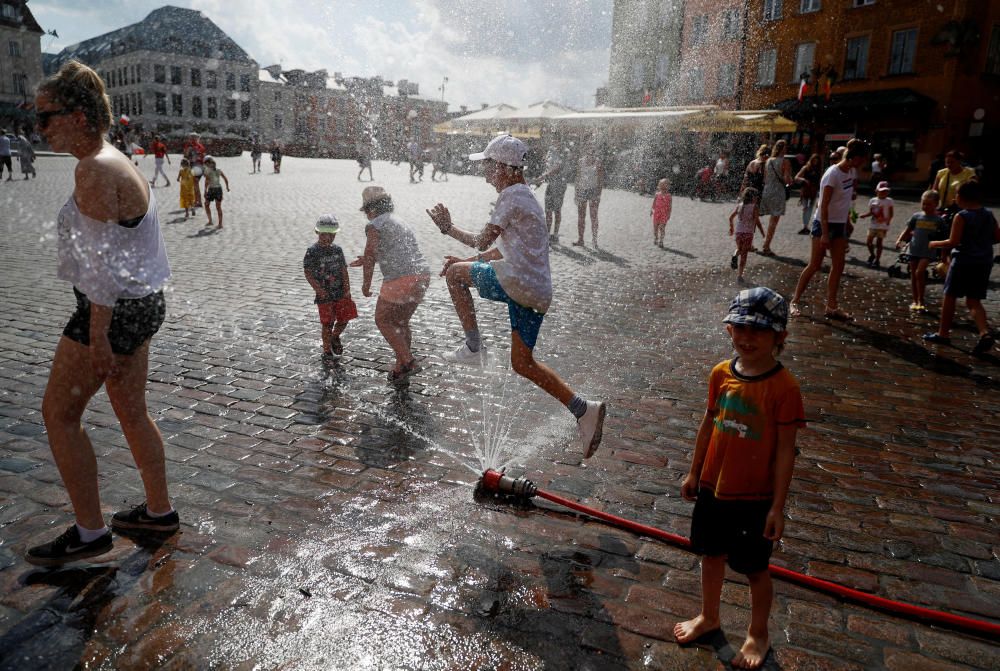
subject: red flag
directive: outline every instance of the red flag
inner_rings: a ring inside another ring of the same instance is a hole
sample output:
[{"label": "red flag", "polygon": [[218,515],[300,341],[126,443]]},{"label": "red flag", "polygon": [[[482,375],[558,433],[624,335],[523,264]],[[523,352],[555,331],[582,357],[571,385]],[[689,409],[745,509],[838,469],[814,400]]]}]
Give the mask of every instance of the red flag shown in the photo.
[{"label": "red flag", "polygon": [[806,94],[807,89],[808,85],[808,79],[803,77],[800,81],[800,85],[798,93],[798,101],[801,102]]}]

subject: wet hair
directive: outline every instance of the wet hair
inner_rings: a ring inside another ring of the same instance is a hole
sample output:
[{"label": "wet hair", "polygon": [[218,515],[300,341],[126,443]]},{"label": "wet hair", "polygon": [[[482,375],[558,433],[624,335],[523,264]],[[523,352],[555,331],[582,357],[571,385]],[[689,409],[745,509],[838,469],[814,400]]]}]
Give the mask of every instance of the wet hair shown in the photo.
[{"label": "wet hair", "polygon": [[93,69],[75,60],[70,60],[63,64],[57,72],[42,82],[37,89],[37,93],[43,93],[68,110],[82,112],[92,130],[103,133],[110,129],[112,122],[112,110],[103,80]]},{"label": "wet hair", "polygon": [[869,155],[870,149],[867,143],[857,138],[853,138],[847,142],[844,158],[849,159],[857,157],[864,157]]},{"label": "wet hair", "polygon": [[782,156],[784,155],[787,144],[785,140],[782,139],[775,142],[772,153],[772,156]]},{"label": "wet hair", "polygon": [[383,214],[394,212],[394,205],[391,197],[384,197],[366,204],[364,210],[366,214],[370,214],[376,216]]},{"label": "wet hair", "polygon": [[977,204],[982,202],[982,188],[978,181],[967,181],[958,187],[956,196],[964,201]]},{"label": "wet hair", "polygon": [[756,152],[755,157],[760,158],[764,156],[770,156],[770,147],[766,144],[762,144]]},{"label": "wet hair", "polygon": [[927,199],[931,200],[935,203],[940,203],[940,195],[938,191],[931,189],[933,190],[928,190],[922,193],[921,200]]},{"label": "wet hair", "polygon": [[746,204],[756,203],[760,197],[760,192],[755,188],[751,187],[747,187],[740,196],[741,203]]}]

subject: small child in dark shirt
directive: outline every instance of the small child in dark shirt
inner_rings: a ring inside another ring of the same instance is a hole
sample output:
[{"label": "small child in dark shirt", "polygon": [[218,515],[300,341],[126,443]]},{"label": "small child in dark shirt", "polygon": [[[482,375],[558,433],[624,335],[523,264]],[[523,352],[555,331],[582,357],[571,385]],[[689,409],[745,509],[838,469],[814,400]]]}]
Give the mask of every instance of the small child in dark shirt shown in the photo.
[{"label": "small child in dark shirt", "polygon": [[342,249],[333,242],[339,229],[339,223],[334,215],[328,214],[320,217],[314,229],[318,236],[318,241],[307,250],[303,262],[305,277],[315,292],[322,330],[323,356],[324,362],[329,362],[343,353],[343,347],[339,337],[346,327],[348,322],[358,316],[356,305],[352,299],[346,261]]}]

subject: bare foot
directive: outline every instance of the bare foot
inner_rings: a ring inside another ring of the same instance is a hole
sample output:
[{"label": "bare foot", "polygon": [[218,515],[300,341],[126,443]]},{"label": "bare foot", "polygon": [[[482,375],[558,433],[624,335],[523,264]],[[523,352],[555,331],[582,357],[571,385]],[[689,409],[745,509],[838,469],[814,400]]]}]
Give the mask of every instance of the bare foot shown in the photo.
[{"label": "bare foot", "polygon": [[691,642],[715,630],[719,629],[720,625],[720,621],[710,621],[700,614],[693,619],[675,624],[673,630],[673,634],[676,640],[679,644],[683,644]]},{"label": "bare foot", "polygon": [[731,667],[742,669],[756,669],[761,667],[770,649],[769,638],[758,638],[748,634],[746,639],[741,647],[740,651],[736,654],[731,662]]}]

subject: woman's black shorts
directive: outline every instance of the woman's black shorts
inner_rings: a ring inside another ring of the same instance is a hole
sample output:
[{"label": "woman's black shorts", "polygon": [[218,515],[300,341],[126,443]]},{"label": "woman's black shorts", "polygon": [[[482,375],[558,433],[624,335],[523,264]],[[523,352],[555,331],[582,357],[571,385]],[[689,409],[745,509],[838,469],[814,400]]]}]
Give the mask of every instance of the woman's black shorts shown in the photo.
[{"label": "woman's black shorts", "polygon": [[[146,341],[157,332],[165,319],[166,309],[165,299],[162,290],[144,297],[135,299],[118,299],[114,305],[108,335],[113,353],[123,355],[131,355]],[[90,346],[90,328],[91,304],[87,296],[74,287],[74,292],[77,302],[77,307],[63,331],[63,335],[76,342]]]},{"label": "woman's black shorts", "polygon": [[703,489],[699,491],[692,518],[691,533],[692,550],[699,554],[710,556],[727,556],[727,564],[736,572],[746,574],[756,573],[767,569],[773,546],[773,542],[763,536],[767,515],[772,504],[771,500],[718,500],[711,491]]}]

